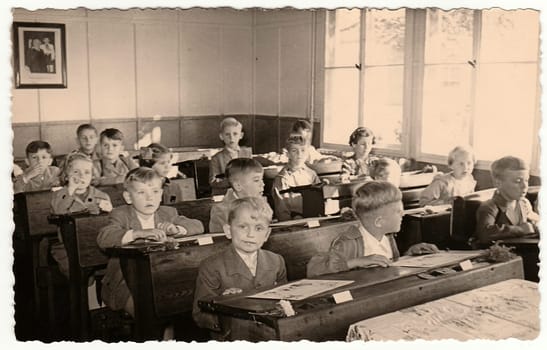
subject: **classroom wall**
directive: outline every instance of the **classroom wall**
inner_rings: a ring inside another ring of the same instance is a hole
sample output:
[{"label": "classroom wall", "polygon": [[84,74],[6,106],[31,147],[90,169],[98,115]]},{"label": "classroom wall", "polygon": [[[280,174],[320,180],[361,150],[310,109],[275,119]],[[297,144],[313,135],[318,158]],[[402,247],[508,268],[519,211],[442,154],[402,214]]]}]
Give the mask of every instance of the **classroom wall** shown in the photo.
[{"label": "classroom wall", "polygon": [[[15,9],[13,21],[66,23],[68,88],[64,89],[14,89],[12,110],[14,157],[23,157],[25,144],[32,139],[48,139],[58,155],[75,148],[74,129],[82,122],[91,122],[99,128],[117,127],[126,135],[126,147],[133,149],[138,141],[146,145],[153,139],[170,147],[183,146],[220,147],[217,125],[224,115],[236,115],[242,120],[246,133],[244,143],[262,152],[280,150],[288,129],[295,118],[309,118],[313,115],[318,122],[316,91],[314,87],[314,21],[317,16],[313,12],[292,10],[272,11],[253,10],[241,11],[227,9],[201,10],[150,9],[144,10],[48,10],[30,11]],[[316,132],[314,144],[319,145],[320,134]]]}]

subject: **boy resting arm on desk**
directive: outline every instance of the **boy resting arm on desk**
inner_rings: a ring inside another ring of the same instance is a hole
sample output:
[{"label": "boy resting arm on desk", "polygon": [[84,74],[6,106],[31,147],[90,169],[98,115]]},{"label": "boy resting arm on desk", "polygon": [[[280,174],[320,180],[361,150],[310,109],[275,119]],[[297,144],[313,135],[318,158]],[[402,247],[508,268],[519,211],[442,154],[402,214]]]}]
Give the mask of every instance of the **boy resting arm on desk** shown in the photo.
[{"label": "boy resting arm on desk", "polygon": [[[203,233],[204,229],[202,224],[199,220],[191,219],[178,214],[175,208],[160,205],[162,197],[162,177],[152,168],[141,167],[128,172],[124,185],[123,197],[128,204],[114,209],[111,213],[109,219],[109,224],[101,229],[97,239],[97,243],[101,249],[118,246],[131,242],[137,239],[146,239],[158,241],[164,241],[168,235],[188,235]],[[124,280],[119,261],[117,257],[110,257],[103,281],[102,296],[105,304],[114,310],[123,309],[134,317],[133,299]]]},{"label": "boy resting arm on desk", "polygon": [[529,172],[528,167],[522,159],[516,157],[508,156],[494,161],[491,166],[491,172],[494,185],[497,189],[492,198],[482,204],[477,211],[477,216],[476,237],[480,244],[489,244],[494,240],[519,237],[536,234],[538,233],[537,224],[539,220],[538,214],[533,211],[530,203],[525,196],[528,189],[528,184]]},{"label": "boy resting arm on desk", "polygon": [[[364,268],[377,266],[386,267],[390,265],[391,261],[399,259],[399,251],[392,233],[399,232],[403,214],[402,194],[399,189],[389,182],[381,181],[373,181],[364,184],[357,191],[353,199],[353,208],[361,224],[358,229],[353,228],[343,233],[332,242],[329,252],[313,256],[307,266],[307,276],[311,277],[324,274],[345,271],[360,267]],[[408,249],[405,255],[416,255],[439,252],[436,245],[425,243],[418,243]]]},{"label": "boy resting arm on desk", "polygon": [[26,148],[26,157],[25,161],[28,166],[22,173],[15,177],[14,182],[14,193],[27,192],[33,191],[46,190],[59,185],[60,183],[60,168],[51,165],[53,160],[52,155],[52,150],[50,144],[44,141],[31,141]]},{"label": "boy resting arm on desk", "polygon": [[251,197],[263,198],[266,202],[266,200],[263,196],[264,187],[263,174],[264,172],[261,164],[255,160],[250,158],[237,158],[231,160],[226,167],[226,176],[231,185],[221,202],[213,205],[210,213],[209,232],[223,232],[223,226],[228,223],[229,209],[232,202],[238,198]]},{"label": "boy resting arm on desk", "polygon": [[215,331],[212,336],[221,339],[227,334],[218,333],[228,330],[223,330],[216,315],[201,311],[198,305],[198,300],[207,299],[220,295],[233,294],[265,287],[273,286],[287,282],[285,262],[282,256],[262,249],[261,248],[270,235],[271,230],[269,226],[272,216],[272,210],[262,198],[248,197],[234,200],[230,207],[228,222],[224,227],[224,231],[233,243],[223,251],[203,261],[200,265],[196,285],[193,307],[193,317],[198,326]]}]

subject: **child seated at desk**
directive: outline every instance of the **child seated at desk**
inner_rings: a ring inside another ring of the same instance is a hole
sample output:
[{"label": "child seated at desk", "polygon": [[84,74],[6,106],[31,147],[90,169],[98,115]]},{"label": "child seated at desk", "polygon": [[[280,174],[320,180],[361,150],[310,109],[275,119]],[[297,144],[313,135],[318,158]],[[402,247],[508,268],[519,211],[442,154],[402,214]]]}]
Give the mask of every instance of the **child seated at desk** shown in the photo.
[{"label": "child seated at desk", "polygon": [[26,157],[25,161],[28,166],[22,173],[15,177],[14,184],[14,193],[46,190],[60,185],[60,168],[51,165],[53,160],[51,146],[47,142],[38,140],[30,142],[26,148]]},{"label": "child seated at desk", "polygon": [[226,176],[232,187],[228,190],[222,201],[212,206],[210,214],[209,232],[223,232],[223,226],[228,223],[229,209],[232,202],[238,198],[251,197],[255,197],[262,198],[264,189],[264,183],[263,178],[264,172],[260,163],[253,159],[249,158],[237,158],[231,160],[226,167]]},{"label": "child seated at desk", "polygon": [[[390,182],[380,181],[373,181],[364,184],[357,191],[353,199],[353,208],[360,222],[358,229],[353,228],[343,233],[332,242],[329,252],[316,255],[310,261],[307,266],[307,276],[311,277],[319,275],[344,271],[356,268],[365,268],[377,266],[386,267],[399,258],[399,252],[393,234],[399,231],[403,215],[402,192]],[[405,255],[415,255],[438,252],[436,245],[425,243],[418,243],[408,249]]]},{"label": "child seated at desk", "polygon": [[375,142],[375,137],[373,131],[366,127],[359,127],[350,135],[349,144],[355,153],[350,157],[345,159],[342,168],[342,173],[354,176],[370,176],[370,170],[371,162],[377,158],[371,157],[370,153]]},{"label": "child seated at desk", "polygon": [[139,165],[142,166],[154,169],[164,180],[162,202],[162,204],[172,204],[180,202],[183,200],[183,196],[181,188],[177,184],[170,181],[170,176],[173,176],[174,173],[176,177],[186,178],[186,176],[178,171],[171,163],[173,155],[172,154],[167,147],[157,143],[153,143],[146,147],[142,147],[139,156]]},{"label": "child seated at desk", "polygon": [[[109,212],[112,210],[112,205],[109,195],[103,192],[90,185],[92,176],[93,161],[87,155],[80,153],[71,153],[66,156],[64,173],[67,178],[67,185],[61,189],[53,193],[51,203],[51,214],[61,215],[80,212],[87,211],[91,214],[98,214],[102,211]],[[68,256],[66,251],[62,242],[62,237],[58,237],[60,242],[51,246],[51,255],[57,262],[60,270],[65,276],[69,276]]]},{"label": "child seated at desk", "polygon": [[394,160],[386,157],[382,157],[377,159],[373,161],[370,167],[370,175],[373,180],[383,181],[387,181],[393,184],[397,187],[399,187],[401,179],[401,168],[398,163]]},{"label": "child seated at desk", "polygon": [[124,149],[123,141],[124,137],[123,133],[117,129],[113,128],[109,128],[101,131],[100,138],[101,154],[100,159],[94,161],[94,170],[92,183],[95,185],[102,185],[123,183],[126,175],[128,171],[137,167],[137,165]]},{"label": "child seated at desk", "polygon": [[282,256],[260,248],[268,238],[271,231],[269,227],[272,216],[272,210],[262,198],[248,197],[234,200],[231,204],[229,213],[228,222],[223,228],[228,238],[232,240],[232,244],[223,251],[201,262],[199,269],[194,297],[193,310],[193,318],[198,326],[212,330],[212,336],[216,339],[221,340],[229,329],[223,329],[216,315],[201,311],[198,305],[198,300],[207,299],[221,295],[234,294],[261,288],[273,286],[287,282],[285,262]]},{"label": "child seated at desk", "polygon": [[316,184],[321,182],[317,174],[305,164],[307,158],[308,148],[305,139],[301,136],[290,136],[286,143],[286,148],[288,152],[288,163],[277,175],[274,180],[272,188],[272,196],[274,201],[275,215],[279,221],[284,221],[302,217],[303,209],[303,202],[302,195],[298,193],[287,192],[282,194],[281,191],[289,189],[292,187]]},{"label": "child seated at desk", "polygon": [[[178,214],[175,208],[160,205],[162,194],[163,179],[153,168],[139,167],[128,172],[125,179],[123,197],[128,204],[114,209],[110,214],[109,224],[101,229],[96,240],[101,249],[124,245],[138,239],[145,239],[159,241],[164,241],[169,235],[189,235],[203,233],[204,229],[202,224],[199,220],[191,219]],[[118,257],[110,257],[103,280],[102,295],[105,304],[114,310],[123,309],[134,317],[134,310],[133,299],[123,277]]]},{"label": "child seated at desk", "polygon": [[436,176],[428,187],[424,189],[420,196],[420,206],[433,205],[450,204],[454,196],[462,196],[474,192],[476,184],[472,174],[474,166],[475,160],[474,154],[471,148],[462,146],[457,146],[448,153],[448,164],[452,171],[446,174],[440,174]]},{"label": "child seated at desk", "polygon": [[289,136],[300,136],[306,141],[306,145],[308,154],[305,161],[307,165],[312,164],[320,160],[325,157],[315,149],[315,148],[312,144],[313,135],[312,124],[306,120],[300,119],[293,123],[290,132]]},{"label": "child seated at desk", "polygon": [[522,237],[528,235],[533,235],[538,233],[537,224],[539,220],[539,216],[534,212],[530,203],[525,196],[528,189],[528,184],[529,172],[528,167],[522,159],[511,156],[507,156],[493,162],[491,166],[491,173],[494,185],[497,189],[492,198],[482,203],[476,213],[477,219],[475,237],[480,245],[489,245],[492,241],[507,238]]},{"label": "child seated at desk", "polygon": [[219,152],[214,155],[211,159],[210,165],[209,182],[213,191],[212,195],[220,194],[224,194],[226,190],[231,186],[225,176],[225,169],[227,164],[231,159],[240,158],[252,158],[252,149],[247,147],[240,147],[239,143],[243,136],[242,125],[239,121],[232,117],[228,117],[223,119],[220,125],[220,131],[219,136],[224,144],[224,148]]},{"label": "child seated at desk", "polygon": [[[86,123],[78,126],[76,133],[76,141],[79,145],[78,149],[71,152],[72,153],[78,152],[88,156],[93,161],[100,159],[99,155],[96,151],[96,146],[98,142],[98,133],[96,128],[90,124]],[[66,166],[68,155],[59,164],[60,169],[64,170]],[[64,178],[67,176],[63,174],[61,177]]]}]

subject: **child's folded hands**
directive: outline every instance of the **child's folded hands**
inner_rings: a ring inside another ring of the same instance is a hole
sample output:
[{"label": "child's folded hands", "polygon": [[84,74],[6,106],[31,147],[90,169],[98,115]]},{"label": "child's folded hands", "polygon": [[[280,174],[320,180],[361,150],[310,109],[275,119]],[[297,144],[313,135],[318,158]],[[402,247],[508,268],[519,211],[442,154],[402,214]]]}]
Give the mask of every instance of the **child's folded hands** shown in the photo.
[{"label": "child's folded hands", "polygon": [[186,235],[187,231],[184,227],[167,222],[162,222],[164,223],[158,223],[157,228],[163,231],[164,231],[167,236],[180,235]]},{"label": "child's folded hands", "polygon": [[166,240],[167,236],[164,230],[158,228],[154,228],[152,229],[134,230],[133,233],[133,239],[135,240],[140,238],[162,242]]}]

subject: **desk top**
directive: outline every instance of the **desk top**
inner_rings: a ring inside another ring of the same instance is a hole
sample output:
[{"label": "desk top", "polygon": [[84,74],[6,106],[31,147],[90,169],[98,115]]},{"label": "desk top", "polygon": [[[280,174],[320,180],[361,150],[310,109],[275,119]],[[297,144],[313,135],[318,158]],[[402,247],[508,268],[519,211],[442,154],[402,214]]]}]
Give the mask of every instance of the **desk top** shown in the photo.
[{"label": "desk top", "polygon": [[540,297],[537,283],[518,279],[511,279],[401,310],[359,322],[350,326],[347,337],[347,341],[360,340],[412,340],[421,339],[428,340],[451,339],[463,340],[476,339],[485,339],[498,340],[512,337],[520,339],[533,339],[539,335],[539,301]]}]

